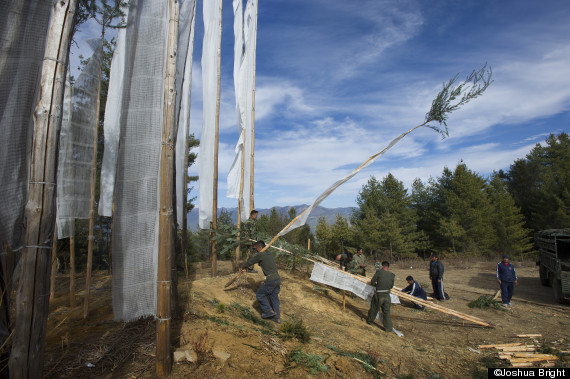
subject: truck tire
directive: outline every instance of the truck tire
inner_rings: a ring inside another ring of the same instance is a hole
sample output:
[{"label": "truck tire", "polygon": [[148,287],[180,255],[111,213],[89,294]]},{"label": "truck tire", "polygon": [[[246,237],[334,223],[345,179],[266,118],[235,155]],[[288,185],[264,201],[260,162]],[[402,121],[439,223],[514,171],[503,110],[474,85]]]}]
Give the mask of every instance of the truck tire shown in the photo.
[{"label": "truck tire", "polygon": [[552,284],[554,295],[555,302],[560,303],[564,302],[563,301],[562,293],[561,280],[559,279],[554,278],[552,282]]},{"label": "truck tire", "polygon": [[548,272],[545,266],[544,265],[540,265],[539,268],[539,273],[541,284],[544,286],[548,286],[550,285],[550,281],[548,277]]}]

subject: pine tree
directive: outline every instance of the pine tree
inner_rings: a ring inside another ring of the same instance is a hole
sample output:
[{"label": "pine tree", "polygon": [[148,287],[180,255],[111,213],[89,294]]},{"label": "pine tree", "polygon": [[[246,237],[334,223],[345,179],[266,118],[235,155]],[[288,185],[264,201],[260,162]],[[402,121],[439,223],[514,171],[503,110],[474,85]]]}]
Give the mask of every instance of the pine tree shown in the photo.
[{"label": "pine tree", "polygon": [[332,248],[336,251],[342,251],[343,249],[351,239],[352,234],[347,220],[339,213],[337,215],[335,223],[332,227]]},{"label": "pine tree", "polygon": [[533,246],[531,242],[531,231],[524,227],[525,220],[519,208],[516,206],[513,198],[507,190],[506,182],[500,178],[499,173],[494,173],[491,178],[488,191],[491,202],[494,208],[494,215],[492,219],[492,223],[497,236],[496,243],[494,247],[496,251],[502,254],[506,253],[517,256],[522,256],[523,254],[532,250]]},{"label": "pine tree", "polygon": [[[492,228],[491,219],[494,212],[486,191],[486,181],[476,173],[469,170],[464,163],[459,163],[452,175],[446,168],[442,177],[439,181],[439,192],[445,204],[441,211],[448,210],[448,214],[442,214],[442,220],[449,223],[452,218],[465,232],[464,236],[454,241],[456,248],[464,252],[488,252],[495,242],[495,234]],[[448,236],[446,239],[451,243]]]},{"label": "pine tree", "polygon": [[[373,177],[364,185],[357,198],[357,203],[360,208],[355,213],[353,219],[358,227],[358,236],[363,239],[360,243],[370,246],[380,247],[378,243],[382,244],[382,248],[394,250],[400,255],[410,255],[413,251],[413,241],[418,237],[416,224],[417,220],[416,212],[412,205],[412,199],[408,194],[402,182],[397,180],[390,172],[380,183]],[[374,235],[373,231],[370,226],[379,227],[378,231],[383,237],[378,241],[378,237],[365,236],[362,231],[366,230]],[[372,220],[375,215],[376,221]],[[372,224],[367,226],[365,223]],[[396,231],[399,235],[395,236]]]},{"label": "pine tree", "polygon": [[551,134],[546,140],[546,145],[537,144],[525,158],[517,160],[510,167],[508,173],[499,173],[502,177],[506,179],[509,190],[526,219],[528,227],[535,231],[554,228],[570,228],[570,139],[567,133],[562,133],[557,136]]},{"label": "pine tree", "polygon": [[319,217],[315,230],[315,234],[319,244],[319,249],[324,256],[328,256],[329,250],[330,245],[332,241],[332,232],[324,217]]}]

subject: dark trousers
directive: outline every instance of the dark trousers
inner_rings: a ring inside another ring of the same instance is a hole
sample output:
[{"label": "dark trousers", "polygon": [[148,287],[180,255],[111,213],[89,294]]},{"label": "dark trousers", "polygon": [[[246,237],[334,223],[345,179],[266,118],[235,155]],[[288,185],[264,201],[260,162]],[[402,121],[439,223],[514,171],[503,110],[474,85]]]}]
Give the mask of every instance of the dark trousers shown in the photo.
[{"label": "dark trousers", "polygon": [[389,293],[376,293],[373,297],[371,302],[371,306],[368,312],[367,322],[370,324],[373,323],[380,309],[382,309],[383,318],[383,322],[384,328],[386,332],[392,332],[392,322],[390,313],[391,301]]},{"label": "dark trousers", "polygon": [[501,281],[501,286],[500,284],[501,291],[502,303],[505,304],[509,304],[513,295],[514,291],[514,282],[509,282]]},{"label": "dark trousers", "polygon": [[256,293],[256,297],[258,301],[262,311],[262,317],[270,316],[271,314],[275,313],[275,317],[280,318],[280,304],[278,295],[280,291],[281,279],[271,281],[267,281],[261,284]]},{"label": "dark trousers", "polygon": [[439,283],[437,278],[432,278],[432,286],[434,293],[434,298],[440,300],[445,300],[445,294],[443,286],[443,278]]}]

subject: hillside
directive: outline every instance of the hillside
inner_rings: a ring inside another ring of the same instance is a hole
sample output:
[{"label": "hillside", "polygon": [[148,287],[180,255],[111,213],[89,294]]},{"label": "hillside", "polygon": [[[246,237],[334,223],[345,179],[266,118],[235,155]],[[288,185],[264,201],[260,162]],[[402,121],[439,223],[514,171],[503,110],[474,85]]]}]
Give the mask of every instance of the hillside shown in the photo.
[{"label": "hillside", "polygon": [[[309,225],[313,233],[320,217],[325,217],[326,222],[330,225],[334,224],[339,213],[349,221],[352,214],[352,211],[357,208],[351,207],[329,208],[318,206],[311,213],[307,220],[307,225]],[[198,208],[194,208],[188,215],[188,219],[187,220],[190,230],[195,231],[198,229],[198,214],[199,212]],[[222,208],[231,213],[234,224],[237,222],[237,207],[235,208]],[[278,213],[287,215],[290,206],[285,206],[283,207],[275,207]],[[306,209],[309,205],[297,205],[292,207],[294,207],[298,215]],[[260,215],[269,215],[272,209],[266,209],[256,208],[260,213]],[[218,215],[219,215],[222,209],[218,209]]]},{"label": "hillside", "polygon": [[[382,377],[451,378],[468,377],[483,372],[484,364],[505,364],[498,360],[496,351],[478,349],[479,344],[497,344],[521,341],[517,334],[540,333],[539,344],[569,351],[570,308],[554,304],[551,288],[540,286],[537,268],[528,264],[524,267],[517,266],[520,284],[516,289],[512,307],[507,310],[471,309],[466,306],[481,294],[495,294],[494,262],[447,261],[445,279],[450,299],[445,306],[483,319],[493,324],[494,328],[484,328],[433,310],[418,311],[405,304],[392,306],[394,327],[403,332],[403,337],[385,333],[380,325],[369,326],[362,320],[368,309],[366,302],[358,298],[346,297],[346,309],[342,310],[342,295],[339,291],[317,285],[309,280],[311,266],[301,267],[294,271],[280,270],[283,283],[280,296],[284,323],[280,326],[272,322],[261,320],[255,298],[255,291],[263,278],[261,274],[245,274],[226,290],[222,287],[232,276],[230,262],[219,262],[219,276],[211,278],[207,264],[196,264],[191,278],[187,282],[182,275],[179,279],[180,318],[172,326],[172,345],[181,351],[204,350],[201,362],[173,364],[172,377],[232,378],[289,377],[293,378],[318,377],[356,378],[373,377],[379,373],[354,358],[375,362],[376,369],[383,372]],[[98,272],[95,277],[90,316],[84,321],[79,292],[75,308],[68,307],[68,276],[57,276],[57,298],[50,303],[46,353],[45,376],[63,378],[91,377],[110,378],[154,378],[154,320],[150,318],[127,324],[113,321],[111,302],[110,276]],[[393,265],[397,286],[403,287],[405,276],[411,274],[423,285],[428,281],[425,261],[413,261]],[[311,334],[310,341],[303,343],[297,338],[290,338],[279,328],[284,325],[301,325]],[[80,289],[82,277],[77,282]]]}]

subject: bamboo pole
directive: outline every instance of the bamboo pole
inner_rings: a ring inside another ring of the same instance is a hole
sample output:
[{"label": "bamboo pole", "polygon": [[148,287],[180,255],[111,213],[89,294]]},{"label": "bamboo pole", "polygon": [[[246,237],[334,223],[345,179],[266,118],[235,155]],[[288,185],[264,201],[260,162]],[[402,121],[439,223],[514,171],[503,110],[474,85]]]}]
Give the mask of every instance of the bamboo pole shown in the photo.
[{"label": "bamboo pole", "polygon": [[240,248],[239,243],[241,236],[241,218],[243,198],[244,180],[245,145],[245,138],[241,148],[241,153],[240,186],[238,199],[237,222],[237,230],[238,228],[237,237],[238,245],[236,248],[235,257],[236,255],[235,262],[235,267],[238,268],[240,260]]},{"label": "bamboo pole", "polygon": [[75,251],[74,226],[72,226],[72,233],[70,237],[70,275],[69,300],[70,306],[72,309],[75,305]]},{"label": "bamboo pole", "polygon": [[[217,50],[218,59],[217,62],[217,93],[216,106],[215,129],[214,147],[213,188],[213,210],[211,226],[212,236],[215,237],[215,231],[217,227],[217,203],[218,181],[218,161],[219,127],[220,99],[221,73],[221,44],[222,22],[222,1],[220,0],[219,13],[220,13],[219,22],[219,36],[218,40],[219,42]],[[217,272],[217,261],[216,248],[217,244],[215,240],[211,240],[211,263],[212,265],[211,270],[212,276],[215,276]]]},{"label": "bamboo pole", "polygon": [[254,159],[255,137],[255,108],[256,76],[256,56],[257,34],[258,3],[256,0],[255,15],[254,19],[255,25],[255,37],[253,46],[254,50],[253,57],[253,81],[251,121],[252,119],[251,136],[251,156],[250,163],[250,210],[254,210]]},{"label": "bamboo pole", "polygon": [[58,133],[61,120],[61,113],[67,60],[77,0],[59,0],[53,3],[42,70],[39,100],[34,113],[34,129],[29,182],[29,192],[25,210],[26,223],[23,249],[21,259],[21,275],[18,286],[16,306],[17,320],[9,363],[10,377],[17,378],[42,378],[43,359],[49,302],[49,290],[51,251],[51,240],[53,236],[56,183],[56,166],[58,151]]},{"label": "bamboo pole", "polygon": [[[184,197],[183,202],[183,214],[182,231],[183,235],[181,241],[181,250],[184,255],[184,266],[186,281],[188,284],[189,278],[188,260],[187,249],[187,237],[188,231],[187,222],[188,206],[187,208],[188,194],[188,166],[189,146],[188,146],[190,131],[189,127],[186,130],[184,145],[184,164],[183,187],[181,192]],[[195,22],[196,7],[196,3],[195,1],[191,21],[191,31],[189,44],[189,48],[193,51]],[[185,67],[189,64],[192,68],[192,55],[190,55],[190,62],[185,61]],[[190,74],[189,79],[188,88],[191,89],[192,77]],[[188,104],[191,105],[191,90],[189,92]],[[189,119],[187,124],[189,125]]]},{"label": "bamboo pole", "polygon": [[[100,59],[98,71],[96,111],[96,116],[94,122],[93,152],[92,157],[91,179],[90,196],[89,228],[88,245],[88,251],[86,271],[86,284],[84,299],[83,317],[87,318],[89,311],[90,292],[92,268],[94,231],[94,222],[95,214],[94,210],[95,206],[95,190],[96,184],[97,162],[98,136],[99,113],[100,105],[101,79],[101,61]],[[105,30],[103,25],[101,40],[104,41]]]},{"label": "bamboo pole", "polygon": [[170,376],[172,361],[170,346],[171,306],[171,292],[172,280],[171,261],[173,249],[173,192],[174,154],[174,132],[176,89],[175,85],[176,75],[176,51],[178,38],[179,4],[177,0],[169,0],[169,26],[166,74],[164,94],[164,109],[162,135],[162,143],[160,165],[160,180],[161,184],[160,197],[159,226],[159,250],[157,279],[156,352],[156,377],[163,378]]},{"label": "bamboo pole", "polygon": [[55,283],[57,271],[57,265],[56,267],[57,257],[57,226],[54,226],[54,230],[52,244],[51,264],[50,283],[50,300],[53,300],[55,297]]}]

